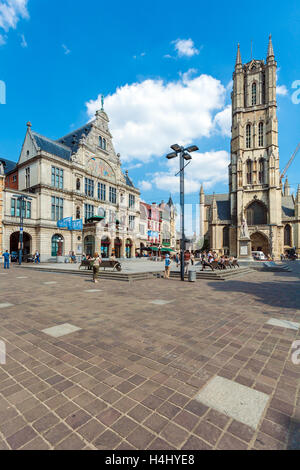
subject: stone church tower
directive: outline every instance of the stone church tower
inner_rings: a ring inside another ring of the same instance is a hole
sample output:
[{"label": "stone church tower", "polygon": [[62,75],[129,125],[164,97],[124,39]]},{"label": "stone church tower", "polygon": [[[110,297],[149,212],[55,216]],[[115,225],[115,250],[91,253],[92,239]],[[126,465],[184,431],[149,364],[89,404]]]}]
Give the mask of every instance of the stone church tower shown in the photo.
[{"label": "stone church tower", "polygon": [[252,250],[261,250],[277,257],[283,252],[283,246],[280,242],[283,238],[282,233],[283,227],[281,221],[282,192],[279,169],[278,132],[278,125],[276,113],[276,63],[273,50],[272,41],[270,35],[266,62],[254,59],[243,65],[239,45],[233,77],[231,160],[229,168],[229,181],[230,207],[232,224],[230,232],[230,245],[236,245],[236,254],[241,255],[240,230],[244,219],[248,224]]},{"label": "stone church tower", "polygon": [[286,179],[283,191],[279,168],[278,129],[276,94],[276,71],[277,65],[270,35],[266,60],[253,60],[243,65],[239,45],[233,76],[231,157],[229,168],[229,193],[206,195],[202,186],[200,192],[200,233],[206,241],[206,245],[220,254],[229,254],[243,258],[250,257],[252,251],[261,251],[278,259],[282,253],[295,247],[300,254],[300,189],[296,195],[291,194],[288,180]]}]

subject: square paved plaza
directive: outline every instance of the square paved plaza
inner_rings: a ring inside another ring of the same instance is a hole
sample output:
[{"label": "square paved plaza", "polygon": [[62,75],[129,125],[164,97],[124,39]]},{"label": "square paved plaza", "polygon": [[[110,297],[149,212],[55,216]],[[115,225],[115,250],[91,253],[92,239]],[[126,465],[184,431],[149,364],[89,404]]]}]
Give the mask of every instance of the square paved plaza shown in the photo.
[{"label": "square paved plaza", "polygon": [[[95,286],[89,277],[21,269],[14,266],[8,271],[0,270],[0,338],[3,342],[0,370],[0,449],[249,449],[300,449],[300,355],[295,354],[295,341],[300,341],[300,311],[299,274],[254,272],[238,279],[227,281],[200,280],[194,283],[160,279],[126,282],[102,279]],[[2,359],[6,349],[6,362]]]}]

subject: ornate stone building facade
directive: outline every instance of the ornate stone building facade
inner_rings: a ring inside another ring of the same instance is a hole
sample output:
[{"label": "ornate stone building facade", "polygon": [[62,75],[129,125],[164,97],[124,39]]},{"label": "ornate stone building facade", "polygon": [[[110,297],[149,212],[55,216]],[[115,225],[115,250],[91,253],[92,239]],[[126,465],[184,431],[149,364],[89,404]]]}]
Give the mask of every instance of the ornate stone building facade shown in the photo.
[{"label": "ornate stone building facade", "polygon": [[[2,247],[13,251],[18,249],[20,207],[16,196],[23,193],[31,197],[24,211],[24,251],[33,253],[38,249],[43,261],[66,255],[73,250],[78,256],[85,252],[92,255],[94,251],[102,252],[104,258],[114,254],[118,257],[134,257],[135,247],[139,245],[139,222],[140,192],[133,184],[127,173],[121,170],[120,155],[115,153],[108,125],[109,121],[107,114],[102,109],[96,112],[95,119],[79,129],[55,141],[33,131],[29,122],[20,156],[16,167],[6,173],[7,186],[4,195],[3,236]],[[68,223],[59,227],[57,221],[66,218],[83,221],[83,230]],[[17,174],[17,189],[12,185],[11,179]]]},{"label": "ornate stone building facade", "polygon": [[[272,41],[270,36],[266,61],[262,60],[252,60],[246,64],[242,64],[239,46],[233,76],[231,158],[229,169],[229,194],[204,195],[203,186],[200,191],[200,233],[208,240],[210,248],[220,253],[229,253],[236,256],[249,256],[251,251],[261,251],[278,259],[284,250],[294,247],[300,252],[300,191],[298,187],[296,198],[290,194],[287,180],[283,191],[279,168],[278,129],[276,94],[276,72],[277,64],[275,60]],[[246,238],[243,228],[246,220],[248,226]],[[247,236],[249,240],[248,247],[246,240]]]}]

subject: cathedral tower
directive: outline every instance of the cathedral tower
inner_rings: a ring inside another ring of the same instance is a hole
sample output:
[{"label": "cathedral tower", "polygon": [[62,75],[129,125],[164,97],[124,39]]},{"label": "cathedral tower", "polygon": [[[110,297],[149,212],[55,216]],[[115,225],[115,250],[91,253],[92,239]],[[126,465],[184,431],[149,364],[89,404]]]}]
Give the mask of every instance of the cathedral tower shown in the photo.
[{"label": "cathedral tower", "polygon": [[279,171],[278,126],[276,111],[276,70],[277,64],[275,60],[271,36],[270,35],[266,61],[252,59],[249,63],[242,64],[240,48],[238,45],[235,68],[233,75],[231,159],[229,167],[229,185],[231,218],[232,222],[230,240],[231,252],[240,255],[240,232],[243,220],[247,220],[251,242],[251,249],[255,251],[263,251],[277,257],[283,250],[282,241],[281,206],[282,191]]}]

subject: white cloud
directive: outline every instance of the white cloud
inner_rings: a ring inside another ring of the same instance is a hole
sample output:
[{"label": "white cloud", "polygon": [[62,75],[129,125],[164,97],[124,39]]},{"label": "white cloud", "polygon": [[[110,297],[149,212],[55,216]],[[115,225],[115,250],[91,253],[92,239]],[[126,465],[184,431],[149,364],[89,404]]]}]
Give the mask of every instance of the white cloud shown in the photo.
[{"label": "white cloud", "polygon": [[138,185],[137,185],[140,190],[144,191],[148,191],[152,189],[152,184],[150,182],[143,180],[144,181],[139,181]]},{"label": "white cloud", "polygon": [[232,113],[232,109],[231,105],[227,105],[223,110],[216,114],[214,120],[216,127],[221,133],[223,135],[229,137],[231,137],[231,133]]},{"label": "white cloud", "polygon": [[27,48],[28,46],[26,39],[24,35],[25,34],[21,34],[21,45],[23,48]]},{"label": "white cloud", "polygon": [[[228,180],[228,174],[229,154],[226,150],[215,151],[211,151],[202,153],[198,152],[193,153],[193,158],[191,162],[185,169],[185,194],[199,192],[201,183],[203,183],[205,188],[207,189],[219,183],[226,183]],[[179,169],[178,166],[178,159],[173,159],[168,164],[168,171],[164,172],[157,172],[153,174],[152,179],[157,188],[175,193],[179,192],[179,176],[175,176]]]},{"label": "white cloud", "polygon": [[194,44],[193,40],[189,38],[190,39],[178,39],[172,42],[174,45],[175,50],[177,53],[179,57],[191,57],[195,55],[199,54],[199,50],[194,46]]},{"label": "white cloud", "polygon": [[[114,139],[115,146],[122,155],[122,161],[129,161],[136,160],[144,162],[151,160],[154,156],[163,158],[164,154],[169,151],[169,146],[174,143],[185,144],[192,143],[203,137],[211,137],[216,131],[216,124],[214,120],[215,113],[224,108],[226,90],[220,81],[208,75],[203,74],[192,78],[190,73],[185,73],[176,81],[166,83],[162,80],[148,79],[140,83],[127,84],[117,89],[113,94],[106,97],[104,106],[111,121],[110,126]],[[101,95],[96,99],[86,103],[88,115],[92,119],[97,109],[101,109]],[[217,124],[225,126],[226,116],[220,115]]]},{"label": "white cloud", "polygon": [[286,86],[284,85],[277,85],[276,89],[276,93],[277,95],[286,96],[288,94],[288,90]]},{"label": "white cloud", "polygon": [[[28,0],[0,0],[0,28],[6,32],[8,32],[11,28],[15,29],[19,20],[22,18],[28,18],[29,14],[27,8]],[[2,33],[0,36],[0,45],[6,43],[6,37]]]},{"label": "white cloud", "polygon": [[65,55],[71,54],[69,53],[71,52],[65,44],[62,44],[62,47],[64,50]]}]

